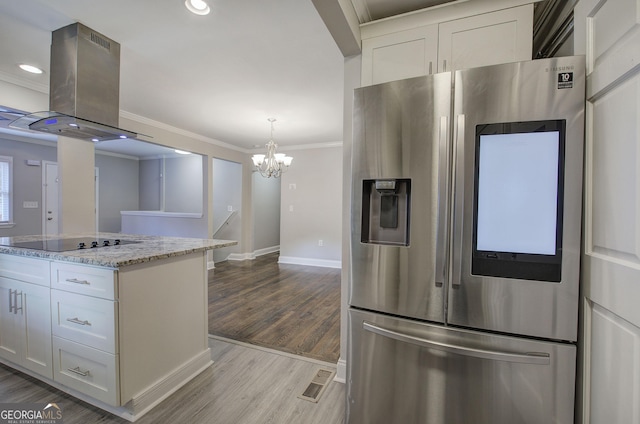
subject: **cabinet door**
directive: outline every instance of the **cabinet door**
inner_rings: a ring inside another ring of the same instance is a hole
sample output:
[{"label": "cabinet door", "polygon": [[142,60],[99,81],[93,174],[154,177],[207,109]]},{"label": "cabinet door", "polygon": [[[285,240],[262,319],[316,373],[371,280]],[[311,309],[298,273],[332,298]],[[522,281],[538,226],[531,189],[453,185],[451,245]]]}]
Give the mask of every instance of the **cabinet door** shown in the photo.
[{"label": "cabinet door", "polygon": [[51,318],[50,311],[50,289],[46,287],[0,277],[0,356],[14,363],[22,366],[41,375],[52,378]]},{"label": "cabinet door", "polygon": [[431,74],[436,71],[437,59],[438,26],[436,24],[363,40],[362,65],[362,86],[364,86]]},{"label": "cabinet door", "polygon": [[21,314],[15,312],[17,293],[19,291],[16,286],[17,285],[15,280],[0,277],[0,357],[15,363],[20,364],[20,360],[22,349],[24,326],[24,321]]},{"label": "cabinet door", "polygon": [[533,4],[522,6],[451,21],[439,24],[438,37],[438,72],[450,71],[517,61],[532,60],[532,44]]},{"label": "cabinet door", "polygon": [[49,288],[30,284],[23,283],[22,292],[22,311],[24,322],[24,349],[22,361],[24,367],[49,378],[53,378],[52,357],[51,326],[50,301],[50,292]]}]

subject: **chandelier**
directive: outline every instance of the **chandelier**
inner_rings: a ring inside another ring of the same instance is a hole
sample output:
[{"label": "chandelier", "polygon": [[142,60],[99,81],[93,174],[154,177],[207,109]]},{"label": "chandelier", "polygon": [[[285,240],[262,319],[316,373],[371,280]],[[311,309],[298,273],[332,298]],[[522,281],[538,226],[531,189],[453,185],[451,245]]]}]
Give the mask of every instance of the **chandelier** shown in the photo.
[{"label": "chandelier", "polygon": [[277,120],[273,118],[269,118],[268,120],[271,124],[271,136],[269,142],[265,145],[267,150],[267,154],[256,154],[252,156],[253,164],[263,177],[268,178],[272,177],[277,178],[281,176],[281,174],[287,171],[293,159],[293,158],[282,153],[276,153],[277,145],[273,139],[273,123]]}]

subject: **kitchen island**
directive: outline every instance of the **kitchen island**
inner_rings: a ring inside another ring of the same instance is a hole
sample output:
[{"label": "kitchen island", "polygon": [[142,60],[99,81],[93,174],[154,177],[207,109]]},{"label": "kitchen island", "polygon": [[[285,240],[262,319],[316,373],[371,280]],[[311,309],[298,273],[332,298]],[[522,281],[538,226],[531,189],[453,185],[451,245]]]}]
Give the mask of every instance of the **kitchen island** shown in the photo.
[{"label": "kitchen island", "polygon": [[[133,422],[212,364],[207,341],[207,250],[234,245],[236,241],[99,233],[49,236],[0,237],[0,362],[30,375],[76,397]],[[98,239],[100,246],[58,251],[50,246],[61,246],[63,241],[75,243],[80,238]],[[121,244],[104,246],[102,240],[117,240]]]}]

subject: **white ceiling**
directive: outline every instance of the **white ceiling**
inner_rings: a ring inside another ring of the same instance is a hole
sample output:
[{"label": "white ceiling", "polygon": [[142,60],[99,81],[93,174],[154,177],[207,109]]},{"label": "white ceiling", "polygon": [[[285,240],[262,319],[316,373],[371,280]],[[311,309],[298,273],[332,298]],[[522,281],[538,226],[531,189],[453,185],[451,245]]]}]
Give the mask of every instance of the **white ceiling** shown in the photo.
[{"label": "white ceiling", "polygon": [[[126,113],[136,115],[244,149],[262,148],[268,139],[270,127],[268,117],[276,118],[274,138],[280,147],[342,142],[343,57],[310,0],[209,0],[213,12],[205,16],[197,16],[187,11],[182,0],[22,0],[0,2],[0,78],[48,93],[51,32],[77,21],[121,44],[120,109]],[[366,11],[370,18],[360,17],[362,22],[432,5],[443,0],[353,0],[354,8]],[[18,69],[18,63],[35,64],[46,71],[41,76],[28,74]]]}]

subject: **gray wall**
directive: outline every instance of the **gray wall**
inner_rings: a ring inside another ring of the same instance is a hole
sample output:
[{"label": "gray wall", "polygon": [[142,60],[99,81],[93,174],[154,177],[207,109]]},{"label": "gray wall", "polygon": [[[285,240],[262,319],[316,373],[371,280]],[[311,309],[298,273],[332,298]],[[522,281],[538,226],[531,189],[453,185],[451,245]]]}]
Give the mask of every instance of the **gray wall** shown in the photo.
[{"label": "gray wall", "polygon": [[[342,240],[341,236],[342,200],[342,165],[343,161],[342,146],[299,150],[288,152],[294,159],[289,171],[282,176],[280,257],[283,262],[314,264],[320,265],[327,261],[340,265]],[[319,246],[321,239],[323,245]]]},{"label": "gray wall", "polygon": [[[54,143],[42,142],[47,144],[36,144],[12,139],[0,133],[0,156],[8,156],[13,158],[13,221],[16,225],[12,228],[0,228],[0,236],[9,236],[42,234],[42,166],[27,166],[26,160],[48,161],[57,162],[57,150]],[[38,208],[30,209],[23,208],[23,201],[38,201]]]},{"label": "gray wall", "polygon": [[202,156],[194,154],[165,159],[165,212],[179,212],[202,213],[203,209],[203,171]]},{"label": "gray wall", "polygon": [[[240,240],[242,233],[242,164],[221,159],[213,158],[212,163],[213,172],[212,193],[213,237],[219,239]],[[216,262],[227,259],[228,255],[239,251],[238,245],[226,248],[213,250],[213,260]],[[230,208],[237,213],[229,219],[228,224],[223,224],[231,214]]]},{"label": "gray wall", "polygon": [[153,158],[155,159],[139,160],[139,206],[132,210],[142,210],[157,211],[162,209],[162,159]]},{"label": "gray wall", "polygon": [[203,195],[203,168],[201,155],[191,154],[189,155],[165,158],[144,159],[140,161],[140,170],[139,189],[140,197],[138,210],[196,213],[202,213]]},{"label": "gray wall", "polygon": [[121,232],[121,219],[120,210],[137,210],[139,195],[138,189],[139,171],[138,160],[133,158],[125,158],[96,153],[95,163],[99,171],[99,217],[98,230],[104,232]]},{"label": "gray wall", "polygon": [[[57,162],[57,148],[55,142],[35,141],[22,138],[12,139],[3,134],[0,138],[0,155],[13,157],[13,199],[14,205],[13,212],[15,227],[11,228],[0,229],[0,236],[8,236],[42,234],[42,170],[42,161]],[[138,163],[136,159],[96,154],[96,165],[99,169],[99,230],[107,232],[120,232],[120,210],[138,210]],[[23,208],[23,201],[38,201],[38,208],[30,209]],[[28,159],[40,161],[40,166],[29,166],[25,163]]]},{"label": "gray wall", "polygon": [[261,250],[270,250],[270,248],[277,248],[280,243],[281,189],[281,179],[277,178],[263,178],[258,171],[252,174],[252,202],[253,218],[254,252],[260,253]]}]

